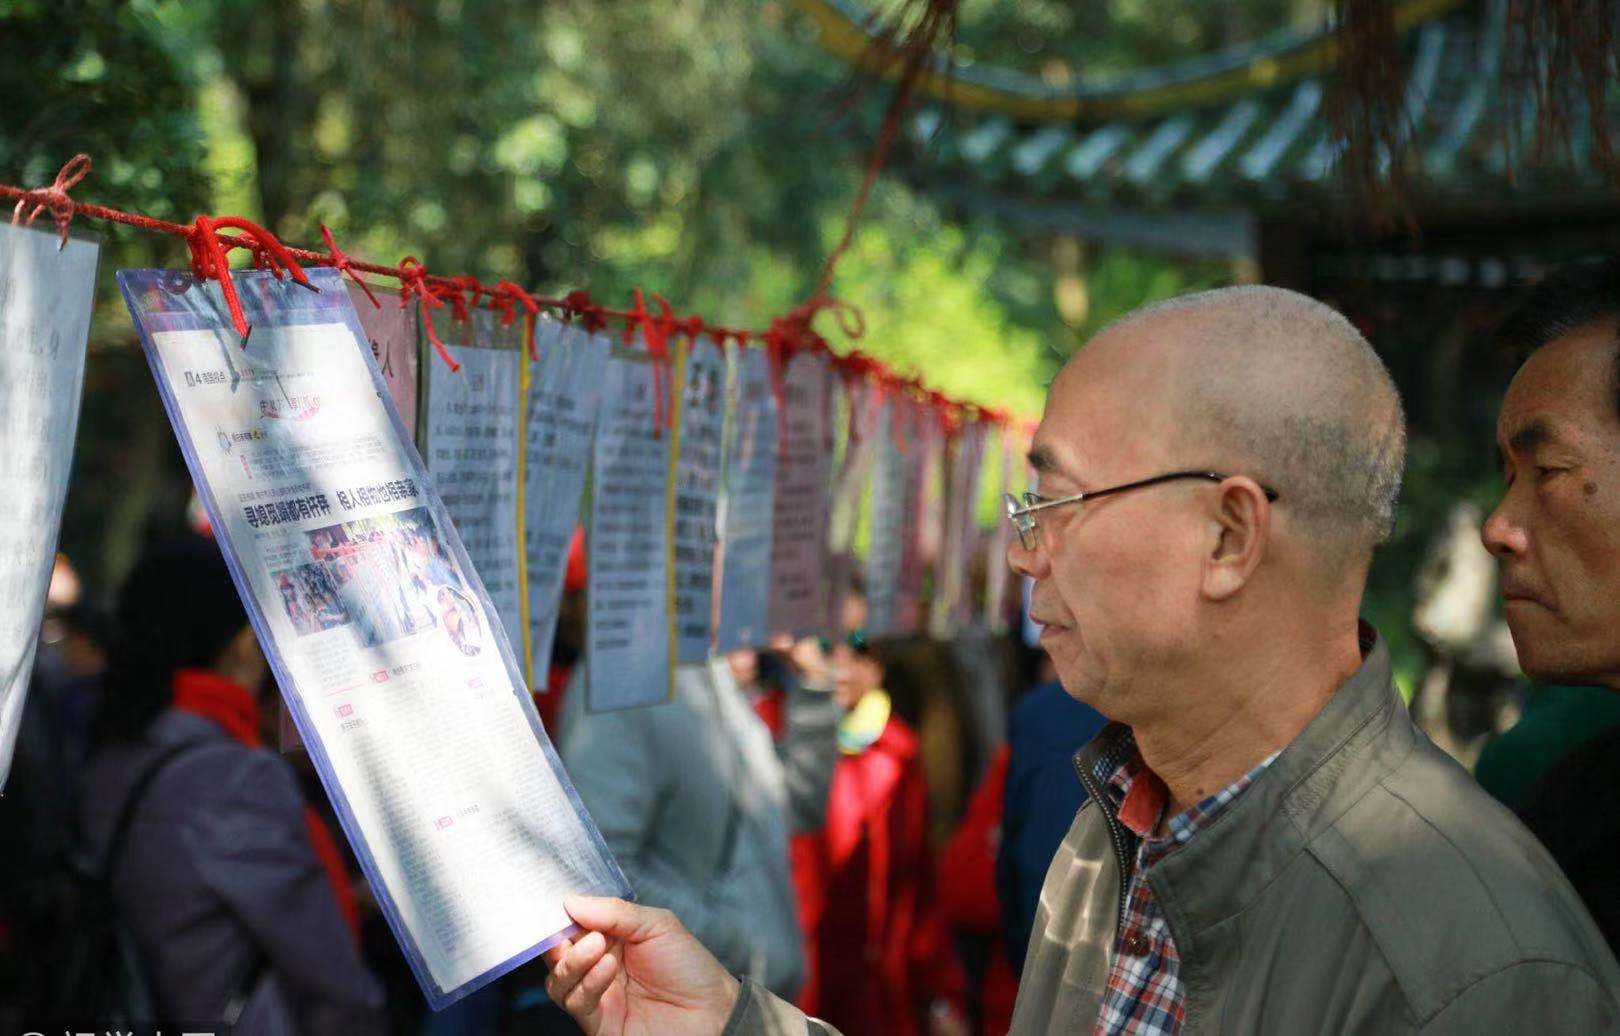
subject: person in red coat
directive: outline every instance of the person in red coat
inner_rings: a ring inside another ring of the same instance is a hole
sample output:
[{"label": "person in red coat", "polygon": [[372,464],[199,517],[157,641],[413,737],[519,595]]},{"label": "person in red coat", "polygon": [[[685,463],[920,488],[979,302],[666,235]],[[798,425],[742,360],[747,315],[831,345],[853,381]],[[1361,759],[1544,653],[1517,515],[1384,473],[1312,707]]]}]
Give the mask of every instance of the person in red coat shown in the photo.
[{"label": "person in red coat", "polygon": [[963,817],[943,849],[936,876],[941,914],[958,936],[982,947],[982,973],[978,976],[976,1012],[979,1036],[1004,1036],[1009,1031],[1019,981],[1009,962],[1002,938],[1003,918],[996,878],[997,855],[1001,839],[1005,790],[1010,752],[1004,743],[992,760]]},{"label": "person in red coat", "polygon": [[831,1023],[848,1036],[867,1034],[966,1036],[965,979],[933,895],[932,856],[927,840],[927,802],[915,731],[891,712],[888,696],[882,691],[883,669],[864,639],[865,600],[853,594],[843,610],[848,639],[832,648],[835,694],[846,713],[838,732],[840,753],[829,794],[827,820],[822,830],[795,838],[792,847],[795,878],[806,936],[809,976],[799,1004],[808,1012]]}]

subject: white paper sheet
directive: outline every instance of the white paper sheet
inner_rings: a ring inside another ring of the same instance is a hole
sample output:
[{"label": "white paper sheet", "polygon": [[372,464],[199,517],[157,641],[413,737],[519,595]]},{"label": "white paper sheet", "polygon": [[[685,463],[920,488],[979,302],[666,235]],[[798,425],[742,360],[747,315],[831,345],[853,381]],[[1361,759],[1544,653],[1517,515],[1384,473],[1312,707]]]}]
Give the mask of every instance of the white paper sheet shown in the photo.
[{"label": "white paper sheet", "polygon": [[977,586],[971,581],[971,566],[979,544],[978,527],[976,514],[985,442],[985,424],[980,421],[964,422],[946,445],[944,479],[942,544],[936,569],[935,592],[932,607],[931,635],[936,639],[949,639],[974,619]]},{"label": "white paper sheet", "polygon": [[857,562],[854,553],[854,543],[862,504],[867,498],[882,413],[882,392],[869,379],[863,378],[842,380],[844,423],[844,448],[833,476],[829,526],[828,611],[827,628],[840,632],[843,604],[853,585]]},{"label": "white paper sheet", "polygon": [[874,637],[888,636],[898,632],[898,620],[901,567],[904,559],[909,459],[902,440],[904,400],[885,401],[879,418],[873,444],[874,459],[872,476],[871,515],[866,573],[867,585],[868,633]]},{"label": "white paper sheet", "polygon": [[[1004,511],[998,510],[998,520],[992,532],[987,551],[985,605],[987,623],[992,632],[998,634],[1005,633],[1009,625],[1008,588],[1012,574],[1006,557],[1014,532],[1011,521],[1004,516]],[[1007,427],[998,430],[1000,467],[999,476],[1001,494],[1013,493],[1013,474],[1019,461],[1017,440]]]},{"label": "white paper sheet", "polygon": [[7,603],[0,611],[0,790],[8,777],[35,654],[60,526],[76,431],[99,246],[73,237],[63,248],[56,234],[0,223],[0,599]]},{"label": "white paper sheet", "polygon": [[673,552],[675,567],[674,617],[678,663],[693,664],[707,661],[712,643],[715,554],[718,535],[716,515],[725,414],[726,364],[722,350],[705,335],[682,347],[683,359],[678,426],[678,451],[674,493]]},{"label": "white paper sheet", "polygon": [[721,536],[717,565],[721,573],[717,649],[722,652],[765,644],[769,634],[766,621],[769,599],[777,444],[777,407],[771,384],[768,358],[761,349],[738,349],[731,354],[730,370],[731,402],[720,512]]},{"label": "white paper sheet", "polygon": [[235,275],[254,330],[244,349],[230,330],[217,287],[170,271],[121,271],[119,278],[192,475],[271,666],[367,878],[432,1006],[440,1007],[541,953],[572,930],[561,900],[566,893],[624,894],[628,889],[549,745],[497,614],[398,416],[335,270],[311,270],[319,296],[255,271]]},{"label": "white paper sheet", "polygon": [[924,524],[931,458],[937,468],[937,457],[931,452],[930,425],[936,427],[931,411],[914,401],[908,400],[895,412],[903,428],[901,432],[907,456],[901,518],[901,559],[891,635],[910,635],[919,631],[922,619],[922,592],[927,564]]},{"label": "white paper sheet", "polygon": [[526,466],[525,534],[528,571],[530,642],[535,690],[544,690],[556,630],[570,542],[581,517],[581,507],[598,413],[602,373],[610,348],[607,338],[544,318],[536,328],[538,360],[531,364],[525,431],[527,446]]},{"label": "white paper sheet", "polygon": [[365,292],[352,282],[346,282],[351,300],[393,401],[395,408],[406,428],[414,433],[417,424],[419,333],[418,305],[403,304],[397,291],[371,285],[371,291],[381,306],[374,305]]},{"label": "white paper sheet", "polygon": [[830,502],[831,418],[831,372],[824,355],[806,351],[792,358],[782,374],[783,398],[775,490],[769,618],[770,632],[800,636],[826,632],[828,612],[827,556]]},{"label": "white paper sheet", "polygon": [[518,468],[520,408],[521,349],[526,348],[522,325],[502,326],[496,313],[475,309],[469,321],[458,322],[439,315],[434,325],[461,369],[454,372],[434,354],[428,356],[424,457],[440,495],[498,612],[509,639],[518,646],[524,642],[519,566],[524,560],[518,540]]},{"label": "white paper sheet", "polygon": [[587,528],[588,581],[587,594],[587,706],[590,711],[607,711],[663,702],[673,693],[669,519],[671,433],[658,427],[654,402],[658,385],[652,363],[644,354],[616,351],[602,371],[602,397],[592,462],[590,522]]}]

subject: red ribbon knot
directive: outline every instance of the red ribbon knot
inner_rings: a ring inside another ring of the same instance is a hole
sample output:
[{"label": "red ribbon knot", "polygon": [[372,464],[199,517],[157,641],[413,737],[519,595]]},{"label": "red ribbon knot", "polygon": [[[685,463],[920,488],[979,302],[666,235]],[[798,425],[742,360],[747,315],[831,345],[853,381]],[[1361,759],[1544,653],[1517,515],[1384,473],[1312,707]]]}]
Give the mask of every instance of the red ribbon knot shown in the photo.
[{"label": "red ribbon knot", "polygon": [[76,204],[68,194],[68,190],[82,181],[91,169],[91,159],[86,153],[78,153],[62,166],[52,184],[29,193],[36,199],[33,209],[24,218],[23,211],[30,198],[20,198],[13,211],[12,224],[17,224],[21,220],[31,227],[37,217],[47,208],[51,209],[59,233],[61,249],[66,247],[71,221],[76,210]]},{"label": "red ribbon knot", "polygon": [[[252,329],[248,323],[225,256],[231,248],[244,247],[253,251],[256,264],[269,269],[279,278],[289,273],[294,282],[311,290],[316,290],[288,250],[267,230],[248,220],[233,216],[214,217],[198,215],[187,234],[193,273],[201,280],[213,279],[218,281],[234,328],[245,346]],[[242,233],[233,236],[221,235],[220,227],[236,229]]]},{"label": "red ribbon knot", "polygon": [[670,305],[663,296],[653,295],[660,311],[655,317],[646,308],[642,291],[638,288],[633,293],[634,305],[626,322],[625,335],[626,345],[632,340],[636,327],[640,327],[645,345],[653,363],[654,399],[654,432],[660,434],[673,423],[668,398],[669,338],[677,329],[677,323]]},{"label": "red ribbon knot", "polygon": [[590,333],[598,333],[606,328],[605,310],[593,302],[588,292],[584,290],[575,290],[564,296],[562,303],[568,313],[577,314],[580,318],[582,326]]},{"label": "red ribbon knot", "polygon": [[497,281],[490,303],[501,309],[503,322],[509,325],[515,317],[513,310],[514,303],[521,305],[528,314],[527,331],[527,345],[531,361],[539,361],[539,356],[536,343],[536,322],[541,308],[535,297],[520,286],[508,280]]},{"label": "red ribbon knot", "polygon": [[329,253],[331,266],[350,278],[362,291],[375,308],[381,309],[381,303],[367,283],[358,275],[353,266],[353,260],[338,247],[331,232],[323,223],[320,227],[321,235]]},{"label": "red ribbon knot", "polygon": [[425,333],[441,361],[445,363],[452,373],[459,371],[461,365],[456,361],[440,338],[432,321],[431,308],[441,308],[444,304],[429,284],[427,269],[413,256],[407,256],[398,264],[397,275],[401,285],[401,301],[404,306],[414,297],[419,303],[419,309]]}]

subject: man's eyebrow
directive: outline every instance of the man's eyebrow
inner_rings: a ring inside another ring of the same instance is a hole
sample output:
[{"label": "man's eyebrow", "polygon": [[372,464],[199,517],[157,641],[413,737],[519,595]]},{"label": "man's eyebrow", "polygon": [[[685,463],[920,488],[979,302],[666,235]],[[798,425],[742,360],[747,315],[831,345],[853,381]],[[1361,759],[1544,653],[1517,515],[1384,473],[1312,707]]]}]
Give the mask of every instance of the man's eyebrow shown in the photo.
[{"label": "man's eyebrow", "polygon": [[1511,452],[1523,453],[1532,451],[1555,438],[1553,430],[1543,418],[1536,418],[1516,429],[1508,438],[1508,445]]},{"label": "man's eyebrow", "polygon": [[1056,460],[1050,448],[1044,445],[1036,445],[1028,451],[1027,459],[1030,466],[1038,473],[1047,473],[1056,472],[1058,467]]}]

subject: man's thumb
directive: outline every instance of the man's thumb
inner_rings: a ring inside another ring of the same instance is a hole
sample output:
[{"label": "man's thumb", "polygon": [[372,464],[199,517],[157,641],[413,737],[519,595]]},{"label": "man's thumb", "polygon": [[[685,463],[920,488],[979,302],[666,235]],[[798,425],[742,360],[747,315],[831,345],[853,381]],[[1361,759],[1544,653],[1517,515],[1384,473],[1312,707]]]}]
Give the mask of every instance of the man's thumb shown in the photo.
[{"label": "man's thumb", "polygon": [[662,912],[617,898],[572,895],[564,899],[564,908],[574,921],[587,931],[599,932],[611,938],[631,939],[644,934],[652,927]]}]

